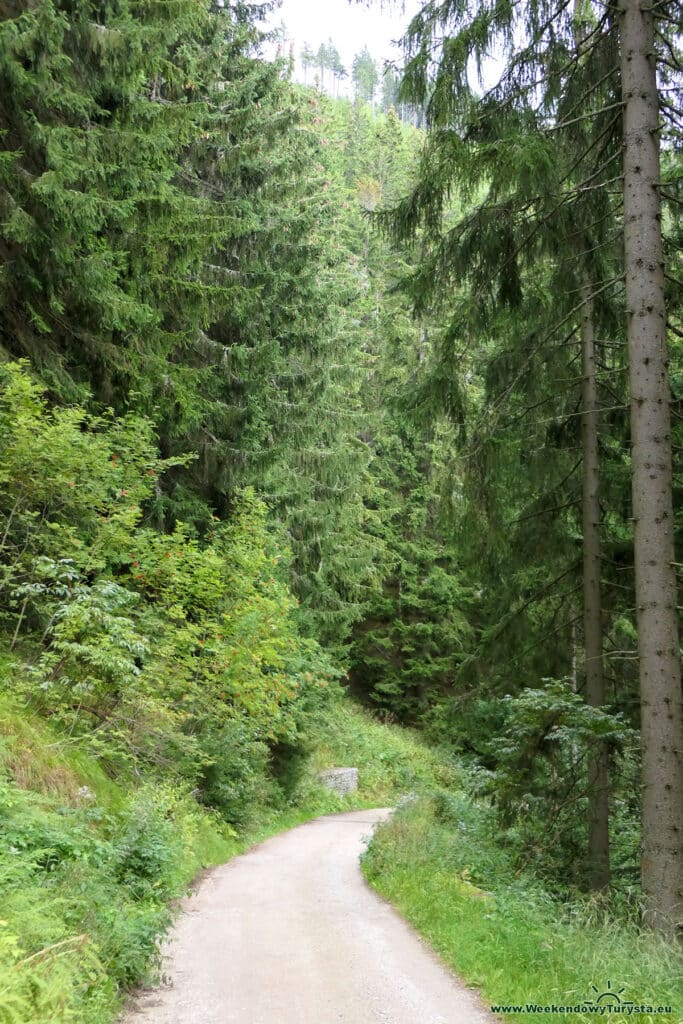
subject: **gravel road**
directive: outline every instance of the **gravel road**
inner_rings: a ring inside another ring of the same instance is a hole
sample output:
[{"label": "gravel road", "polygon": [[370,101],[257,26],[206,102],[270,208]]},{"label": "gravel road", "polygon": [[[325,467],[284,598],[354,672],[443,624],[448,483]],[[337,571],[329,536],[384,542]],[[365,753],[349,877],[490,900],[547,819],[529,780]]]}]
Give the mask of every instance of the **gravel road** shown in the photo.
[{"label": "gravel road", "polygon": [[384,809],[346,813],[320,818],[276,837],[208,874],[195,894],[189,898],[164,950],[164,986],[138,995],[122,1024],[394,1024],[490,1024],[492,1019],[472,992],[450,975],[405,922],[370,890],[360,873],[358,858],[374,825],[390,813]]}]

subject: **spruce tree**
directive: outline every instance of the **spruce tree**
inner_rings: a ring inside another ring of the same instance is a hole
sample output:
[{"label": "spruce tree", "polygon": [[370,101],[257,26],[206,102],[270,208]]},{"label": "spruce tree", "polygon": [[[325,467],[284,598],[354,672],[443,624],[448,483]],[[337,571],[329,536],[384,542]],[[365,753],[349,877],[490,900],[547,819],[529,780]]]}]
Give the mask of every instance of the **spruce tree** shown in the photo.
[{"label": "spruce tree", "polygon": [[[516,210],[531,215],[531,231],[515,235],[515,210],[490,188],[489,200],[462,230],[447,233],[420,279],[428,288],[449,286],[461,267],[477,289],[485,285],[485,274],[491,275],[491,261],[476,257],[480,267],[467,267],[467,258],[491,242],[497,247],[501,301],[518,305],[522,286],[521,269],[548,226],[566,211],[573,196],[578,200],[619,178],[620,111],[625,104],[626,190],[657,192],[658,177],[652,170],[645,185],[640,159],[629,169],[629,105],[636,95],[623,68],[619,79],[619,53],[632,70],[638,53],[649,53],[649,78],[640,70],[649,116],[648,129],[652,152],[657,153],[656,49],[646,19],[636,27],[639,4],[624,14],[621,33],[609,11],[598,12],[582,38],[580,60],[574,54],[576,24],[565,6],[533,2],[524,11],[523,32],[512,8],[497,6],[472,14],[463,4],[431,2],[413,21],[407,35],[408,60],[402,96],[426,104],[432,132],[424,173],[411,201],[398,208],[399,230],[408,235],[420,224],[438,236],[447,209],[446,200],[458,177],[466,189],[482,181],[481,153],[525,139],[524,123],[535,125],[531,146],[516,154],[516,179],[526,188],[528,206]],[[670,931],[678,912],[680,884],[672,870],[664,880],[664,864],[671,866],[674,830],[673,802],[681,799],[680,757],[667,740],[664,769],[648,768],[651,729],[664,702],[671,713],[666,724],[676,729],[680,695],[677,675],[668,659],[668,672],[659,672],[658,697],[649,692],[654,670],[646,655],[650,648],[641,626],[641,685],[645,768],[643,886],[648,902],[648,920]],[[481,62],[496,40],[506,56],[506,66],[499,84],[482,97],[469,86],[469,59]],[[589,120],[592,128],[569,176],[560,179],[553,190],[547,189],[549,162],[564,140],[572,142],[575,126]],[[660,537],[661,551],[648,560],[671,566],[673,559],[669,514],[663,505],[649,526],[649,537]],[[669,405],[666,374],[660,364],[650,399],[663,409]],[[626,266],[633,257],[634,215],[626,201]],[[678,646],[669,621],[667,638],[659,637],[660,665]],[[578,304],[578,309],[614,286],[597,278]],[[663,811],[669,838],[663,844],[654,837],[654,816]],[[674,600],[671,596],[672,569],[668,569],[668,586],[658,591],[671,619]],[[634,487],[645,493],[644,464],[634,460]],[[644,307],[663,322],[662,306],[652,298]],[[655,433],[665,449],[669,443],[666,422]],[[662,497],[668,492],[666,458],[659,459],[663,475]],[[588,528],[596,513],[594,499],[585,517]],[[663,36],[669,14],[658,9]],[[632,376],[632,402],[641,400]],[[631,373],[638,357],[631,342]],[[643,608],[641,568],[638,603]],[[632,141],[643,136],[641,130],[630,132]],[[658,358],[664,359],[661,332]],[[573,98],[573,108],[562,101],[568,95]],[[582,165],[585,178],[572,173]],[[653,206],[650,223],[659,223]],[[597,663],[597,646],[594,641],[592,660]],[[644,603],[653,609],[654,593]],[[523,130],[514,136],[516,121]],[[513,377],[508,389],[519,385]],[[581,295],[582,280],[574,295]]]},{"label": "spruce tree", "polygon": [[73,396],[86,383],[103,403],[114,404],[132,385],[166,377],[178,386],[168,355],[194,335],[198,318],[204,316],[209,299],[194,282],[207,244],[199,229],[207,214],[205,201],[187,194],[177,181],[179,155],[201,132],[195,84],[182,65],[182,42],[206,16],[190,0],[168,6],[150,3],[99,6],[95,11],[91,2],[40,2],[0,7],[0,112],[5,156],[0,173],[3,273],[0,288],[5,314],[0,342],[7,353],[30,356],[57,394]]},{"label": "spruce tree", "polygon": [[637,619],[638,623],[641,691],[641,728],[643,763],[643,845],[642,878],[647,923],[672,935],[683,917],[683,717],[675,567],[670,400],[660,194],[660,102],[657,85],[656,17],[667,18],[670,7],[663,4],[657,11],[640,0],[623,0],[618,15],[624,119],[624,233],[627,327],[629,351]]},{"label": "spruce tree", "polygon": [[379,77],[375,60],[366,45],[361,52],[355,55],[352,65],[352,80],[354,84],[354,94],[356,99],[369,104],[373,103]]},{"label": "spruce tree", "polygon": [[365,529],[364,476],[370,456],[359,434],[352,392],[360,363],[347,309],[361,289],[338,236],[337,194],[315,98],[287,82],[283,65],[258,60],[258,9],[243,5],[206,6],[180,0],[172,5],[105,7],[93,23],[89,4],[72,5],[28,4],[1,24],[0,70],[7,85],[0,100],[9,153],[2,165],[3,236],[8,256],[2,285],[8,311],[3,338],[6,351],[29,354],[57,399],[90,390],[95,404],[142,411],[154,418],[164,456],[195,455],[171,468],[147,504],[147,515],[160,527],[172,530],[178,518],[202,535],[214,529],[214,515],[229,519],[241,488],[256,484],[268,497],[277,526],[293,548],[292,569],[308,630],[340,645],[375,574],[375,549]]}]

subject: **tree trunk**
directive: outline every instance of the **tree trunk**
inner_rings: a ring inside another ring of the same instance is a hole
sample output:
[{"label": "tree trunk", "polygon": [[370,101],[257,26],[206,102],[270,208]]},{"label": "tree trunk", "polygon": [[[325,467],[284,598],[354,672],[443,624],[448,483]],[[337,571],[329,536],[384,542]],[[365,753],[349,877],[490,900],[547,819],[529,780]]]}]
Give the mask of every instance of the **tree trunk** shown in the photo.
[{"label": "tree trunk", "polygon": [[652,6],[649,0],[620,0],[621,71],[624,106],[624,223],[626,292],[631,400],[632,485],[635,538],[635,576],[640,669],[643,776],[643,836],[641,871],[646,923],[672,936],[683,914],[683,713],[681,697],[672,497],[672,471],[668,368],[659,186],[659,119]]},{"label": "tree trunk", "polygon": [[[601,565],[598,432],[599,420],[593,309],[590,284],[585,284],[582,290],[581,330],[582,380],[582,447],[583,461],[582,486],[583,554],[583,615],[585,660],[586,702],[593,707],[603,707],[605,700],[603,661],[601,595]],[[600,742],[592,753],[589,765],[589,879],[591,889],[598,890],[606,888],[610,882],[608,749],[605,742]]]}]

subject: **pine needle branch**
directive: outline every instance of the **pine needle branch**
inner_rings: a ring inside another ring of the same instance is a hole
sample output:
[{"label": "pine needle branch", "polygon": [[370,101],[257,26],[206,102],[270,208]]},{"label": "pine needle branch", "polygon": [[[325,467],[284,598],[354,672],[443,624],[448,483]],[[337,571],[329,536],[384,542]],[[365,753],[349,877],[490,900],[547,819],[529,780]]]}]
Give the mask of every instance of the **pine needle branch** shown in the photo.
[{"label": "pine needle branch", "polygon": [[592,120],[601,113],[617,108],[622,109],[626,101],[620,100],[594,111],[590,111],[585,114],[577,116],[568,120],[561,122],[546,129],[548,134],[563,130],[572,125],[588,120]]}]

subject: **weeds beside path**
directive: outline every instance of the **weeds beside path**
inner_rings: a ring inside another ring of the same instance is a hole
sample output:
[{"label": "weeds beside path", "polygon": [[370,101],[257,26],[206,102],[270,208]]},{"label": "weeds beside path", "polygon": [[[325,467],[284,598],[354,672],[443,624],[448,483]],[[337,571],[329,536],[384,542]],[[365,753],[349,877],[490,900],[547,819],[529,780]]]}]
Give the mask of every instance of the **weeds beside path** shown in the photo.
[{"label": "weeds beside path", "polygon": [[[679,1024],[683,1014],[678,952],[653,935],[605,917],[589,903],[563,908],[536,883],[513,875],[492,831],[489,811],[463,795],[443,794],[409,804],[378,830],[363,862],[364,873],[374,888],[389,901],[418,929],[450,968],[479,989],[490,1006],[522,1007],[522,1012],[500,1012],[500,1018],[525,1024],[546,1020],[581,1024],[596,1017],[595,1011],[568,1012],[612,989],[616,995],[602,1000],[616,1008],[602,1014],[616,1024]],[[672,1013],[634,1012],[639,1006],[672,1007]],[[616,993],[623,1002],[623,1012],[618,1011]]]},{"label": "weeds beside path", "polygon": [[[244,826],[237,831],[193,799],[186,786],[151,775],[145,779],[111,778],[81,745],[68,742],[44,720],[8,698],[1,697],[0,712],[0,1022],[8,1024],[111,1024],[127,991],[154,974],[160,937],[172,921],[174,906],[201,870],[227,861],[270,836],[327,813],[390,804],[405,790],[447,783],[450,770],[440,757],[406,731],[382,726],[343,698],[333,702],[310,736],[310,748],[295,778],[286,780],[289,792],[270,786],[267,799],[253,804],[244,799]],[[360,767],[360,792],[344,798],[321,788],[316,779],[318,770],[342,764]]]}]

